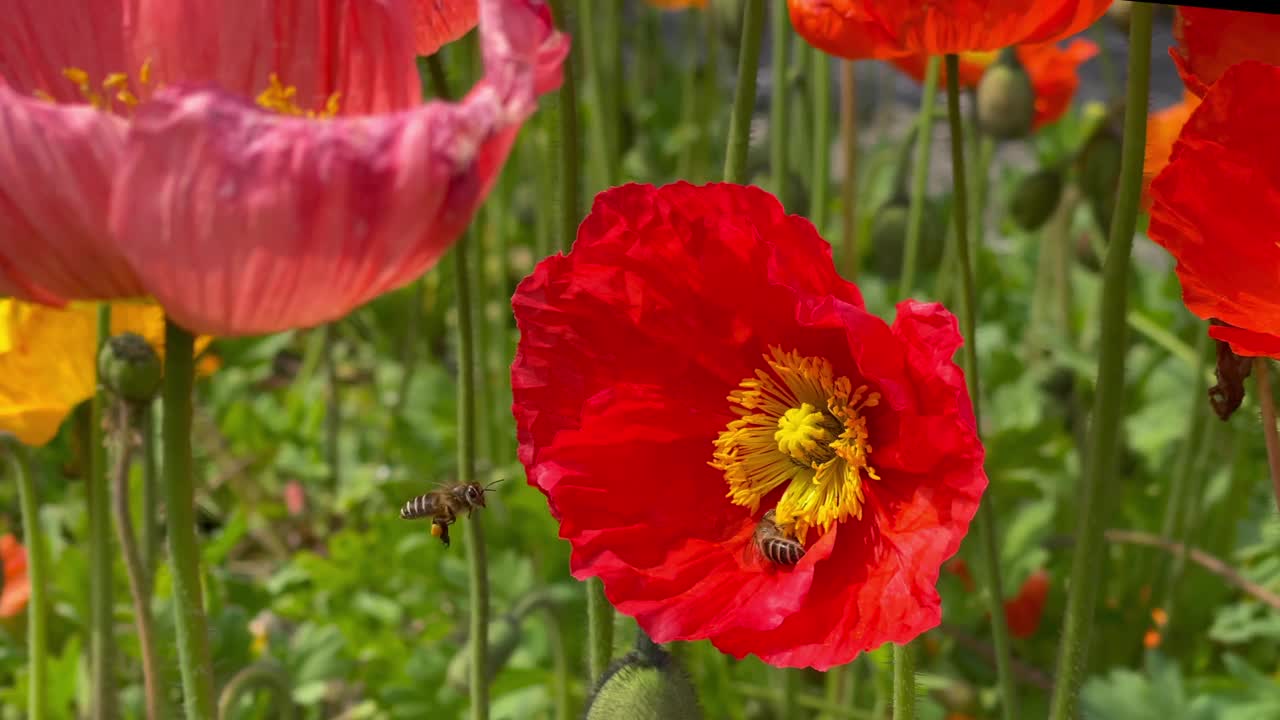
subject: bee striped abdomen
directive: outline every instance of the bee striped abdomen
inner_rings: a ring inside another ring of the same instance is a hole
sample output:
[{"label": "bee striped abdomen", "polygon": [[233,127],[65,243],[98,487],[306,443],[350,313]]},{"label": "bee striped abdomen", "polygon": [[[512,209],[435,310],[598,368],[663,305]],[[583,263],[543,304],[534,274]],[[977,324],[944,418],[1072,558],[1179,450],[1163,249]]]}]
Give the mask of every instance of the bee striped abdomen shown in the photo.
[{"label": "bee striped abdomen", "polygon": [[761,553],[771,562],[779,565],[790,566],[796,565],[804,555],[805,551],[802,545],[797,541],[779,537],[771,537],[761,540],[760,545]]},{"label": "bee striped abdomen", "polygon": [[410,520],[433,516],[436,512],[436,508],[437,504],[432,494],[428,493],[412,498],[401,508],[400,518]]}]

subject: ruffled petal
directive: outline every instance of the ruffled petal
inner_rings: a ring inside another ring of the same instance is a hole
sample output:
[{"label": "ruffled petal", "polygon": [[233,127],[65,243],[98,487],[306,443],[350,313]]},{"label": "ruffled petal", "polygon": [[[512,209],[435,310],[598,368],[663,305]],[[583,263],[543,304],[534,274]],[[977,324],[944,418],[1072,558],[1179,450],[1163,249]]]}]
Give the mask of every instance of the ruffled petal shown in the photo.
[{"label": "ruffled petal", "polygon": [[1174,33],[1177,45],[1169,51],[1188,91],[1203,98],[1209,87],[1231,66],[1247,60],[1257,60],[1273,64],[1280,64],[1280,44],[1275,43],[1280,31],[1280,16],[1273,14],[1193,7],[1179,7],[1176,11]]},{"label": "ruffled petal", "polygon": [[433,54],[442,46],[461,37],[476,25],[478,17],[477,0],[413,0],[413,14],[416,48],[417,53],[424,56]]},{"label": "ruffled petal", "polygon": [[1149,195],[1150,183],[1168,164],[1173,147],[1183,127],[1200,101],[1199,97],[1186,89],[1182,102],[1152,113],[1148,119],[1143,171],[1143,202],[1149,203]]},{"label": "ruffled petal", "polygon": [[362,303],[412,280],[433,264],[464,229],[496,177],[521,123],[535,108],[537,81],[557,76],[568,42],[552,29],[545,8],[536,3],[481,0],[486,77],[461,103],[434,102],[399,114],[318,121],[269,114],[243,100],[215,91],[163,91],[142,107],[132,122],[111,212],[111,226],[136,274],[176,321],[194,331],[223,336],[263,333],[318,324],[343,316]]},{"label": "ruffled petal", "polygon": [[83,105],[56,105],[20,95],[0,84],[0,293],[55,305],[71,298],[102,299],[144,295],[144,290],[110,238],[106,223],[115,167],[120,163],[125,127],[124,120]]},{"label": "ruffled petal", "polygon": [[126,13],[124,0],[9,0],[4,6],[4,21],[0,25],[0,78],[24,96],[39,92],[59,102],[82,102],[83,98],[76,85],[63,76],[63,70],[76,67],[98,81],[111,72],[125,71],[131,68],[124,22]]}]

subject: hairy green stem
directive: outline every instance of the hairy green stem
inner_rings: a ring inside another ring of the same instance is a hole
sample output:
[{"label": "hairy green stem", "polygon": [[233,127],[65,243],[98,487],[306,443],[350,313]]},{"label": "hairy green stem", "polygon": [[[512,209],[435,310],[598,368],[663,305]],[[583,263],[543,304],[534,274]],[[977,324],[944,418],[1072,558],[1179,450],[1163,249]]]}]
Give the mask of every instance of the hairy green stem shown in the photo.
[{"label": "hairy green stem", "polygon": [[841,91],[840,106],[843,161],[842,208],[842,223],[844,272],[846,279],[853,281],[857,278],[859,262],[856,204],[857,200],[857,159],[858,155],[856,85],[855,67],[853,61],[842,61],[840,65],[840,85]]},{"label": "hairy green stem", "polygon": [[701,34],[698,20],[702,14],[687,13],[685,19],[684,34],[681,41],[681,54],[686,67],[681,79],[681,104],[680,127],[685,134],[685,141],[681,148],[677,164],[677,178],[694,181],[693,172],[694,160],[704,149],[706,124],[703,115],[699,89],[699,74],[697,70],[697,57]]},{"label": "hairy green stem", "polygon": [[142,412],[140,431],[142,435],[142,478],[143,476],[141,550],[146,572],[146,585],[148,596],[151,594],[159,558],[161,538],[159,519],[160,499],[160,482],[157,456],[156,403],[152,402]]},{"label": "hairy green stem", "polygon": [[[110,503],[107,481],[106,453],[103,430],[103,420],[107,400],[104,389],[99,385],[91,401],[89,435],[89,471],[87,487],[89,560],[90,568],[89,588],[90,600],[91,716],[93,720],[112,720],[118,716],[115,675],[115,649],[112,604],[113,598],[113,569],[114,555],[111,544]],[[98,308],[97,331],[99,350],[110,337],[111,309],[109,303],[101,303]],[[96,365],[97,350],[93,359]]]},{"label": "hairy green stem", "polygon": [[1270,385],[1268,359],[1264,357],[1255,357],[1253,363],[1261,412],[1264,439],[1267,453],[1269,473],[1278,506],[1280,506],[1280,437],[1277,433],[1274,399]]},{"label": "hairy green stem", "polygon": [[915,716],[915,703],[916,695],[914,650],[913,643],[909,643],[893,646],[893,700],[892,704],[893,720],[913,720]]},{"label": "hairy green stem", "polygon": [[213,676],[201,582],[200,557],[196,534],[191,446],[192,398],[194,376],[193,335],[166,319],[163,394],[163,465],[168,547],[171,565],[178,655],[183,691],[183,703],[188,720],[214,720]]},{"label": "hairy green stem", "polygon": [[261,688],[272,691],[276,697],[274,717],[280,720],[294,720],[297,716],[297,708],[292,698],[292,687],[285,669],[274,661],[259,661],[248,666],[236,673],[225,686],[219,697],[218,706],[218,720],[232,720],[234,711],[240,700],[249,693]]},{"label": "hairy green stem", "polygon": [[[916,152],[909,203],[907,230],[901,276],[899,284],[899,294],[908,296],[912,293],[922,226],[927,202],[927,187],[933,131],[934,111],[938,82],[940,57],[934,56],[928,59],[924,82],[922,88],[921,105],[917,121]],[[957,184],[962,182],[961,169],[952,169],[957,176]]]},{"label": "hairy green stem", "polygon": [[[571,55],[562,66],[562,83],[559,93],[559,106],[558,110],[560,147],[560,208],[561,214],[560,241],[552,246],[567,250],[572,244],[581,215],[580,204],[581,171],[579,156],[579,109],[573,59],[575,51],[571,50]],[[565,6],[565,0],[552,0],[553,11],[561,29],[567,32],[572,30]]]},{"label": "hairy green stem", "polygon": [[771,47],[771,82],[769,131],[770,149],[770,174],[773,193],[784,202],[788,185],[789,162],[788,151],[791,140],[788,129],[790,110],[788,106],[787,57],[788,41],[791,31],[787,4],[783,2],[773,2],[770,23]]},{"label": "hairy green stem", "polygon": [[588,623],[588,663],[591,685],[598,681],[612,659],[614,620],[613,609],[605,595],[602,581],[597,578],[591,578],[586,581]]},{"label": "hairy green stem", "polygon": [[[968,203],[964,151],[964,129],[959,104],[959,66],[957,54],[948,54],[946,58],[947,80],[947,97],[954,190],[954,228],[961,271],[962,298],[960,324],[964,340],[962,362],[973,407],[977,432],[981,427],[981,393],[976,334],[978,308],[972,256],[968,234]],[[1016,689],[1011,660],[1011,644],[1003,606],[1003,592],[997,543],[998,533],[995,520],[994,498],[989,490],[979,507],[976,518],[988,608],[991,616],[1002,716],[1006,720],[1018,719]]]},{"label": "hairy green stem", "polygon": [[582,39],[586,81],[594,103],[589,118],[589,128],[594,150],[588,154],[595,168],[596,181],[605,186],[611,185],[618,177],[618,150],[614,142],[614,134],[610,128],[610,119],[615,116],[610,112],[609,70],[603,56],[607,48],[598,47],[605,40],[595,15],[601,0],[588,0],[576,4],[581,17],[581,26],[590,30],[575,36]]},{"label": "hairy green stem", "polygon": [[810,180],[811,202],[809,212],[811,220],[820,232],[824,231],[830,182],[831,124],[831,83],[830,56],[816,48],[808,48],[813,66],[813,153],[812,166],[813,174]]},{"label": "hairy green stem", "polygon": [[731,111],[729,132],[723,173],[725,182],[741,184],[747,182],[747,159],[750,137],[750,127],[756,99],[757,76],[764,20],[764,0],[745,0],[736,89]]},{"label": "hairy green stem", "polygon": [[1137,217],[1142,178],[1148,96],[1153,5],[1134,2],[1131,15],[1128,79],[1120,181],[1103,272],[1100,342],[1097,383],[1081,485],[1082,498],[1060,648],[1055,685],[1050,706],[1050,720],[1070,720],[1074,715],[1077,693],[1086,670],[1089,639],[1105,557],[1103,530],[1107,526],[1109,497],[1115,494],[1114,481],[1124,403],[1124,374],[1127,326],[1126,315],[1130,254]]},{"label": "hairy green stem", "polygon": [[26,449],[13,440],[4,453],[17,484],[27,557],[27,572],[29,585],[28,610],[28,698],[27,717],[31,720],[45,720],[50,717],[48,706],[48,669],[47,621],[48,599],[46,594],[48,565],[46,542],[39,516],[36,486],[28,466]]},{"label": "hairy green stem", "polygon": [[163,669],[157,654],[155,631],[150,605],[151,596],[149,578],[142,554],[139,549],[130,509],[129,477],[135,432],[145,430],[146,407],[136,407],[124,400],[117,400],[113,431],[115,435],[115,461],[112,468],[113,507],[117,537],[121,547],[134,610],[134,621],[140,647],[144,682],[144,703],[148,720],[160,720],[169,716],[164,695],[167,685],[162,675]]},{"label": "hairy green stem", "polygon": [[328,467],[330,487],[336,489],[340,481],[340,451],[339,447],[342,418],[341,413],[341,392],[337,369],[336,350],[338,331],[338,321],[332,321],[323,328],[323,360],[325,375],[325,454]]}]

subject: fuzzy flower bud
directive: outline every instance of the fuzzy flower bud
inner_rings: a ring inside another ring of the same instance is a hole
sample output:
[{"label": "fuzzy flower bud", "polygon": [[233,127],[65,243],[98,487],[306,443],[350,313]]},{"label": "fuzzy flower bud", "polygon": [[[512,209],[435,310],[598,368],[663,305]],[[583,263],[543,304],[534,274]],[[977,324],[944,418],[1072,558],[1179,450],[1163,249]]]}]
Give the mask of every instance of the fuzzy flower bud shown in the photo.
[{"label": "fuzzy flower bud", "polygon": [[1029,75],[1018,59],[1015,51],[1011,46],[1002,50],[997,60],[986,69],[976,89],[978,123],[981,129],[994,138],[1004,140],[1025,137],[1031,130],[1035,114],[1036,95]]},{"label": "fuzzy flower bud", "polygon": [[648,639],[641,630],[637,638],[636,649],[613,663],[600,679],[588,704],[584,720],[699,720],[703,717],[694,687],[682,669],[671,655]]},{"label": "fuzzy flower bud", "polygon": [[135,333],[124,333],[112,337],[105,342],[98,356],[98,368],[101,381],[112,393],[129,402],[136,403],[149,402],[159,389],[162,377],[162,365],[159,356],[143,337]]},{"label": "fuzzy flower bud", "polygon": [[1056,168],[1043,168],[1022,178],[1015,187],[1010,203],[1009,212],[1011,218],[1018,227],[1025,231],[1030,232],[1037,230],[1045,224],[1058,206],[1062,195],[1064,183],[1062,173]]}]

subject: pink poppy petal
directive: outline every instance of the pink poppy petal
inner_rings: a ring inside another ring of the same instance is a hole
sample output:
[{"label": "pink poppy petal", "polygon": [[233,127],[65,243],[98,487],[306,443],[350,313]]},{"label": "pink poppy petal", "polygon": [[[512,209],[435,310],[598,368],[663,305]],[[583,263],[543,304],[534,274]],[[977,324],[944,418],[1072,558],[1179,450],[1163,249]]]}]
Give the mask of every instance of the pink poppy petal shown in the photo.
[{"label": "pink poppy petal", "polygon": [[296,87],[297,105],[304,110],[320,111],[335,92],[342,114],[388,112],[407,108],[417,103],[420,93],[414,58],[412,18],[407,0],[326,0],[322,2],[288,2],[284,0],[238,0],[234,2],[211,2],[196,0],[139,0],[137,31],[133,46],[136,58],[150,60],[154,86],[211,82],[226,90],[252,99],[268,87],[271,75],[276,74],[284,85]]},{"label": "pink poppy petal", "polygon": [[440,47],[461,37],[476,25],[478,17],[477,0],[413,0],[414,26],[417,53],[424,56],[434,54]]},{"label": "pink poppy petal", "polygon": [[60,102],[79,102],[83,99],[77,87],[63,76],[63,70],[74,67],[86,71],[96,84],[110,72],[127,70],[123,0],[102,0],[91,2],[80,0],[9,0],[3,7],[4,20],[0,24],[0,78],[21,93],[27,95],[40,91]]},{"label": "pink poppy petal", "polygon": [[125,121],[85,105],[56,105],[23,96],[0,84],[0,293],[59,306],[66,299],[106,299],[141,295],[145,292],[109,238],[106,221],[113,173],[122,152]]}]

